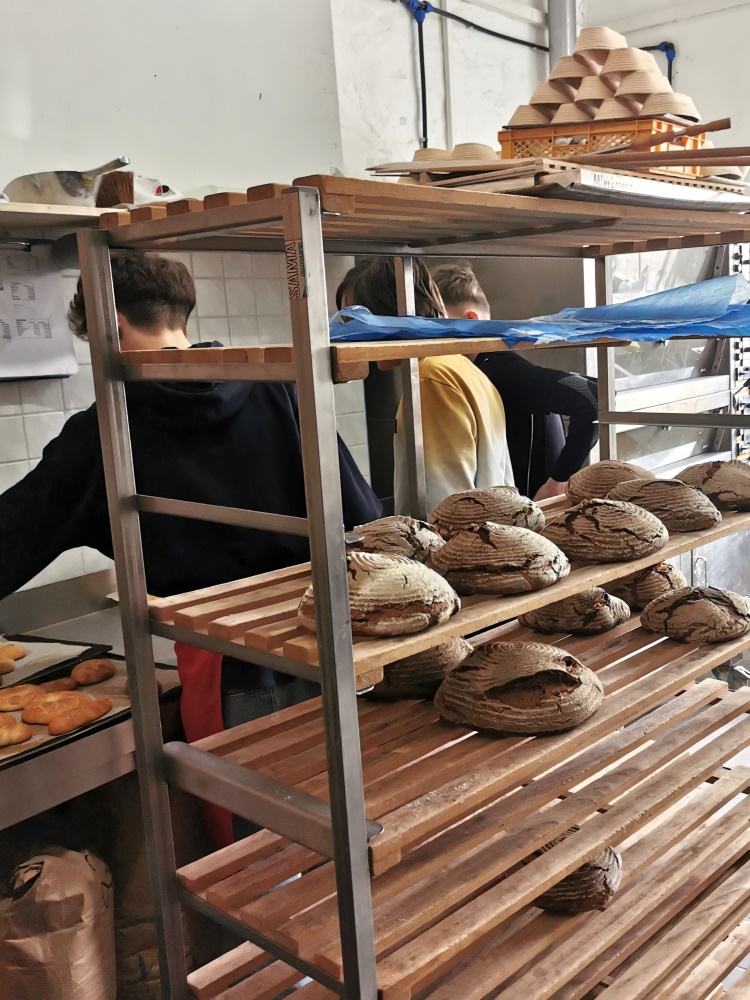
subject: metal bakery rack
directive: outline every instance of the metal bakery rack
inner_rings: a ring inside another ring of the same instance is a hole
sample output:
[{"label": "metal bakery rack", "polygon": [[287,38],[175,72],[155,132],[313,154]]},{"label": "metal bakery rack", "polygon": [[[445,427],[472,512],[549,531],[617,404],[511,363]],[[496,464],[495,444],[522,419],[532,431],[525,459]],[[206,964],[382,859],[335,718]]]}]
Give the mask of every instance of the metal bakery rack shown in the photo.
[{"label": "metal bakery rack", "polygon": [[[487,997],[570,1000],[596,994],[611,1000],[698,1000],[715,995],[724,975],[750,947],[750,770],[723,765],[750,744],[750,691],[729,692],[709,671],[750,646],[750,637],[715,646],[678,643],[643,631],[637,618],[598,638],[550,637],[599,672],[607,695],[599,712],[569,734],[532,738],[495,738],[443,723],[429,702],[373,703],[356,695],[382,677],[383,666],[452,635],[525,637],[516,615],[750,527],[750,514],[730,513],[712,530],[673,536],[656,555],[627,564],[575,564],[568,579],[541,593],[504,598],[469,598],[451,622],[405,638],[351,640],[335,429],[333,382],[365,378],[370,362],[401,366],[409,444],[412,513],[425,514],[417,357],[505,349],[501,340],[329,344],[323,253],[396,255],[400,311],[413,314],[412,261],[415,256],[498,255],[595,257],[599,300],[606,300],[607,256],[644,250],[745,243],[750,232],[741,215],[485,194],[319,176],[170,206],[106,215],[98,232],[80,232],[79,242],[130,685],[165,998],[273,999],[306,974],[314,980],[296,993],[301,1000]],[[123,383],[144,379],[296,381],[298,393],[308,517],[297,518],[140,495],[135,487]],[[293,336],[290,346],[120,353],[109,263],[110,248],[285,252]],[[162,744],[150,636],[175,639],[321,682],[322,697],[198,742]],[[141,511],[309,536],[312,563],[150,603],[147,599],[139,526]],[[261,832],[176,871],[168,806],[172,784],[258,823]],[[606,843],[622,849],[624,883],[607,911],[560,917],[532,906],[539,894],[598,853]],[[187,974],[179,911],[183,903],[235,930],[247,942],[203,969]],[[616,453],[615,426],[634,417],[615,410],[607,341],[599,342],[602,458]],[[317,594],[317,638],[296,627],[295,605],[311,579]],[[690,415],[695,425],[750,425],[750,417]],[[575,824],[578,831],[549,851],[535,852]],[[673,414],[652,415],[670,425]]]}]

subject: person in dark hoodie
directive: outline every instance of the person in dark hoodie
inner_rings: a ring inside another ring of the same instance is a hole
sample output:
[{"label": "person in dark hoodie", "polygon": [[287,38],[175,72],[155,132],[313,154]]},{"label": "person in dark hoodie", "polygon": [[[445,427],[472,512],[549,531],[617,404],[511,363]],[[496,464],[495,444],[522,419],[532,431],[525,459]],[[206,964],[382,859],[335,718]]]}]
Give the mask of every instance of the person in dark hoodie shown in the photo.
[{"label": "person in dark hoodie", "polygon": [[[597,440],[597,384],[595,379],[534,364],[522,352],[506,351],[479,355],[472,359],[498,390],[505,406],[507,437],[515,484],[521,493],[537,500],[561,494],[569,477],[581,468]],[[469,262],[442,264],[433,271],[433,277],[441,293],[448,316],[459,319],[491,319],[489,304]],[[569,417],[567,436],[561,417]]]},{"label": "person in dark hoodie", "polygon": [[[295,387],[291,384],[252,382],[200,383],[131,382],[126,386],[136,485],[141,494],[305,517],[306,507]],[[68,419],[58,437],[48,444],[37,467],[0,497],[0,599],[18,589],[67,549],[87,545],[110,557],[113,552],[107,509],[96,405]],[[144,514],[140,517],[148,593],[158,597],[168,596],[290,566],[310,558],[306,538],[173,517]],[[195,304],[195,285],[185,266],[177,261],[132,250],[115,250],[111,256],[120,343],[123,350],[190,348],[185,326]],[[226,729],[317,693],[315,686],[263,667],[225,658],[221,670],[221,709]],[[339,438],[338,447],[345,528],[380,517],[382,507]],[[85,339],[86,323],[81,281],[69,311],[71,329]]]}]

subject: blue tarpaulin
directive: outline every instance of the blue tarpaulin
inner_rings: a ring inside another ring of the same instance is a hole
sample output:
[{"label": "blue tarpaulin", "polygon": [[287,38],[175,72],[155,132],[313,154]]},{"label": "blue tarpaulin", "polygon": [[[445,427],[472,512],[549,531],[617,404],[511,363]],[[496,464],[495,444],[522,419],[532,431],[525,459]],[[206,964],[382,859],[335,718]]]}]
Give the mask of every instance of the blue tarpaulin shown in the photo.
[{"label": "blue tarpaulin", "polygon": [[583,343],[605,337],[627,341],[662,341],[676,336],[725,337],[750,336],[750,286],[740,274],[693,284],[622,303],[591,308],[567,309],[554,315],[514,321],[437,319],[418,317],[389,317],[375,316],[361,306],[349,307],[336,314],[330,321],[330,336],[333,343],[365,341],[434,339],[441,338],[497,337],[511,347],[521,343]]}]

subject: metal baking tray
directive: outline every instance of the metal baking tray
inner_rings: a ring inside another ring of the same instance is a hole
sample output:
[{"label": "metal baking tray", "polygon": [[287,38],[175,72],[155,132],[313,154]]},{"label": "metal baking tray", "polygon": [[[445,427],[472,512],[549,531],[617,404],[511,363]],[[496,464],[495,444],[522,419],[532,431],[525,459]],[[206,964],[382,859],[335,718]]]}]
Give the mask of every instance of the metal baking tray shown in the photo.
[{"label": "metal baking tray", "polygon": [[[16,661],[17,665],[15,670],[0,677],[0,685],[5,688],[23,683],[37,682],[52,679],[47,673],[60,667],[70,668],[85,660],[105,656],[112,649],[111,645],[95,644],[35,636],[30,634],[4,635],[0,640],[0,645],[7,643],[16,643],[25,647],[44,644],[52,646],[72,647],[76,652],[65,658],[61,658],[52,663],[35,664],[33,660],[24,665],[22,660]],[[54,676],[67,676],[63,673]]]}]

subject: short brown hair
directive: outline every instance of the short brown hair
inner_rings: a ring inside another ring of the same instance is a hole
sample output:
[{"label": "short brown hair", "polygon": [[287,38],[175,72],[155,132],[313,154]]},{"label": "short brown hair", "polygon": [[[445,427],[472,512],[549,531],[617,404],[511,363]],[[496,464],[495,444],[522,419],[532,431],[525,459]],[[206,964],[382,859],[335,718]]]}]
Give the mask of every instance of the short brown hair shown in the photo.
[{"label": "short brown hair", "polygon": [[490,311],[489,302],[478,281],[470,263],[465,261],[456,264],[448,263],[439,266],[433,272],[433,277],[446,305],[455,307],[467,303],[474,304],[483,310]]},{"label": "short brown hair", "polygon": [[[116,307],[134,327],[147,330],[163,324],[172,329],[186,328],[188,318],[195,306],[195,285],[186,267],[178,261],[136,250],[115,250],[110,254]],[[76,293],[69,306],[68,317],[70,328],[78,336],[86,340],[87,330],[82,282],[79,277]]]},{"label": "short brown hair", "polygon": [[[352,292],[355,303],[367,307],[373,315],[389,316],[399,316],[396,283],[395,257],[376,257],[355,277]],[[440,293],[423,261],[416,257],[413,262],[415,302],[415,312],[417,316],[428,317],[445,317],[445,308]]]}]

